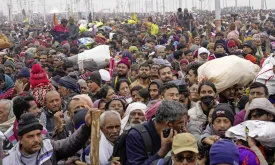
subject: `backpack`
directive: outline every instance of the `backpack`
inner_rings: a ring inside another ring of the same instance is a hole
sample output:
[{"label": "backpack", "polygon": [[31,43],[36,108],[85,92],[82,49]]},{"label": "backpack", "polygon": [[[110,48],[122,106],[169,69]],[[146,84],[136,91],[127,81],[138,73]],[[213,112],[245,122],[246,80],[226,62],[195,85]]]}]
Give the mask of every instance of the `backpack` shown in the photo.
[{"label": "backpack", "polygon": [[145,126],[141,124],[133,127],[129,130],[120,135],[120,136],[116,142],[114,146],[113,153],[111,158],[117,157],[121,158],[118,161],[123,165],[127,159],[126,152],[126,138],[129,132],[133,129],[134,129],[139,132],[142,138],[145,145],[145,149],[148,157],[151,155],[152,147],[152,141],[151,137],[149,133],[145,127]]}]

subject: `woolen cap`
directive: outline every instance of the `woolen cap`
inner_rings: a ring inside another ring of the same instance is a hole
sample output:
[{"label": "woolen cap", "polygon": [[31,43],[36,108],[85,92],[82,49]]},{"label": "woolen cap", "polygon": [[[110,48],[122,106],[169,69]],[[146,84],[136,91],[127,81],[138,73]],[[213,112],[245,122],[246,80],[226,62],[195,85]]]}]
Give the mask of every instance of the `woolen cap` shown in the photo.
[{"label": "woolen cap", "polygon": [[27,133],[35,130],[43,130],[43,126],[39,123],[39,121],[33,113],[27,112],[29,113],[26,113],[22,114],[20,118],[21,118],[18,124],[18,136],[22,136]]}]

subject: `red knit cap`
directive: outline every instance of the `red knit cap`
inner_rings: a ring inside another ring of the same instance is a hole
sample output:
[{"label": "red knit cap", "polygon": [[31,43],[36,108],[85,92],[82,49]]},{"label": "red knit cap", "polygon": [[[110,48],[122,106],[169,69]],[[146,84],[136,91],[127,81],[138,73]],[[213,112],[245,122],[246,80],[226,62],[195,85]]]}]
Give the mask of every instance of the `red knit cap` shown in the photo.
[{"label": "red knit cap", "polygon": [[185,59],[181,59],[183,60],[180,60],[180,65],[184,64],[188,65],[189,63],[189,61]]},{"label": "red knit cap", "polygon": [[35,88],[37,85],[42,84],[48,84],[49,82],[46,72],[41,68],[40,64],[34,64],[32,67],[32,69],[30,75],[30,84],[32,88]]},{"label": "red knit cap", "polygon": [[227,44],[228,49],[229,48],[237,46],[236,45],[234,41],[233,40],[229,40]]},{"label": "red knit cap", "polygon": [[130,65],[131,65],[128,60],[128,58],[122,58],[121,61],[119,61],[117,65],[122,64],[123,64],[127,65],[128,69],[130,69]]}]

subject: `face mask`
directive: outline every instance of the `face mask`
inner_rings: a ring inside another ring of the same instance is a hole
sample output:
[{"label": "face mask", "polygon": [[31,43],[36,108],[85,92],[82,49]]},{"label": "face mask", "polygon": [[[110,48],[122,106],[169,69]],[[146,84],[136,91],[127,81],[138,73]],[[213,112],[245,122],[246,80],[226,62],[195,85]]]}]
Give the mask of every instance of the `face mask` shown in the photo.
[{"label": "face mask", "polygon": [[214,102],[215,98],[212,96],[205,96],[201,97],[201,102],[208,107],[214,104]]}]

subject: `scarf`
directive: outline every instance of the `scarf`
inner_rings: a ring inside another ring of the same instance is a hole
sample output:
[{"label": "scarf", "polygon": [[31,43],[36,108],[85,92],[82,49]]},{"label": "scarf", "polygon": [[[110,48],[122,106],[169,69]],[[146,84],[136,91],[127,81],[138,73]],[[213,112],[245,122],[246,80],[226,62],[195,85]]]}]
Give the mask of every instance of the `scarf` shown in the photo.
[{"label": "scarf", "polygon": [[227,54],[225,53],[216,53],[214,54],[215,58],[221,58],[227,56]]},{"label": "scarf", "polygon": [[8,90],[14,86],[14,83],[12,79],[10,79],[12,78],[7,75],[3,75],[5,76],[5,86],[2,90],[2,93],[4,93]]}]

